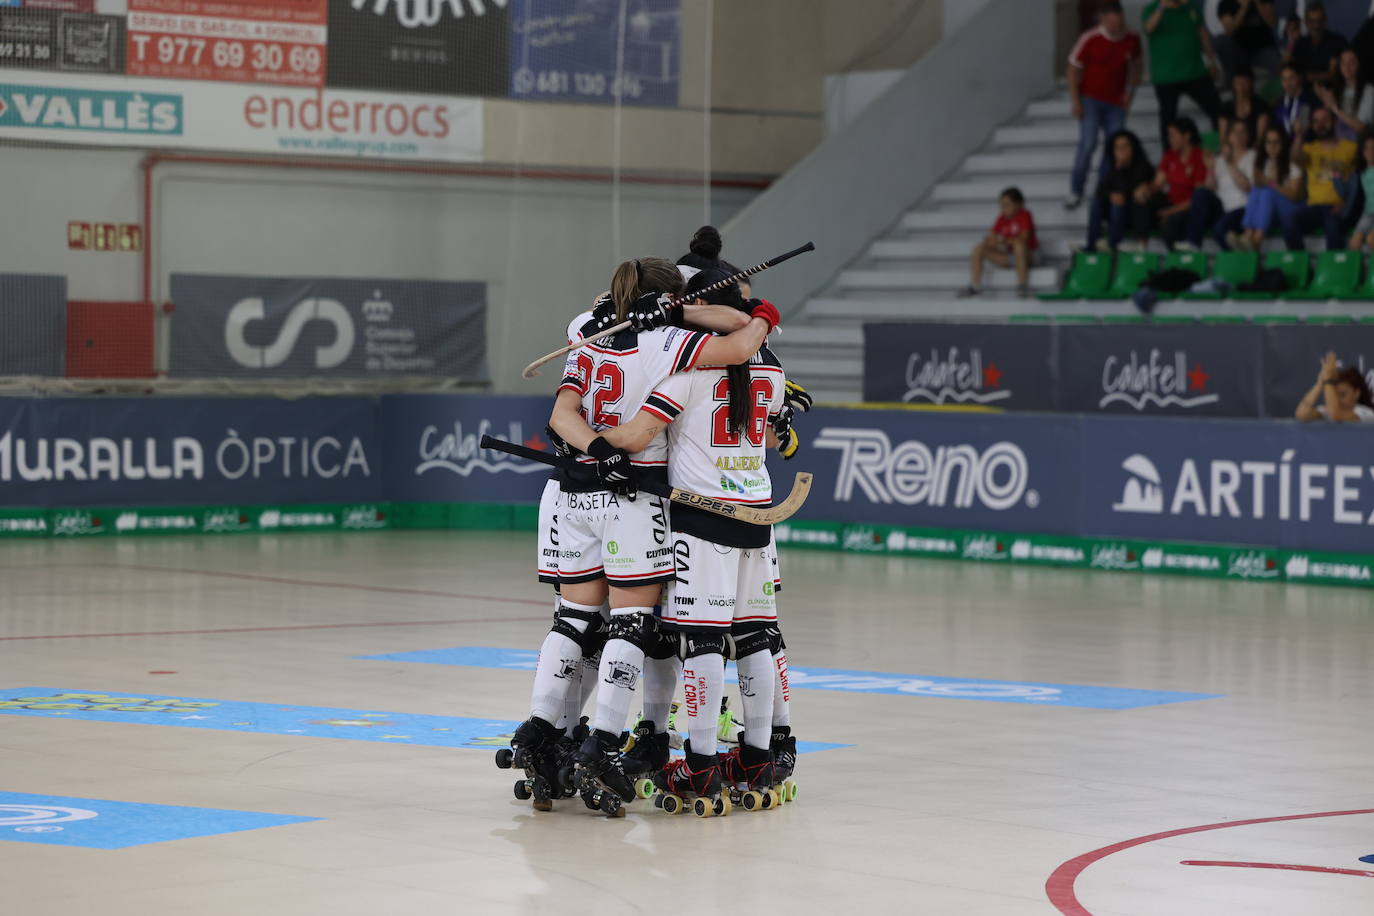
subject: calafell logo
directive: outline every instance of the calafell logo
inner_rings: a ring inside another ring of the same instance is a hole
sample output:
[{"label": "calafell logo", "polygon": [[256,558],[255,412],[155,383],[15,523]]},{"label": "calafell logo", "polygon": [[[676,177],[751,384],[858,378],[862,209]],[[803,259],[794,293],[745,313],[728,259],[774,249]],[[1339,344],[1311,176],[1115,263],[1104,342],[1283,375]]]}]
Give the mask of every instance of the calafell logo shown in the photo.
[{"label": "calafell logo", "polygon": [[962,356],[958,347],[951,346],[945,355],[932,348],[928,359],[919,353],[912,353],[908,359],[906,374],[907,390],[902,399],[904,403],[919,400],[939,404],[951,402],[987,404],[1011,398],[1012,391],[1002,386],[1004,373],[992,361],[985,364],[981,348],[971,348],[966,359]]},{"label": "calafell logo", "polygon": [[1221,395],[1207,390],[1211,377],[1200,363],[1194,362],[1190,370],[1188,355],[1183,350],[1175,351],[1171,358],[1164,358],[1158,348],[1152,348],[1144,360],[1133,350],[1125,361],[1113,354],[1104,361],[1102,376],[1102,395],[1097,406],[1106,407],[1115,403],[1123,403],[1138,411],[1144,410],[1147,406],[1192,408],[1217,403]]},{"label": "calafell logo", "polygon": [[404,28],[432,27],[440,22],[446,8],[452,18],[460,19],[469,14],[480,17],[486,14],[489,8],[502,9],[507,6],[508,0],[351,0],[352,9],[360,12],[370,7],[370,11],[377,16],[386,16],[390,11]]}]

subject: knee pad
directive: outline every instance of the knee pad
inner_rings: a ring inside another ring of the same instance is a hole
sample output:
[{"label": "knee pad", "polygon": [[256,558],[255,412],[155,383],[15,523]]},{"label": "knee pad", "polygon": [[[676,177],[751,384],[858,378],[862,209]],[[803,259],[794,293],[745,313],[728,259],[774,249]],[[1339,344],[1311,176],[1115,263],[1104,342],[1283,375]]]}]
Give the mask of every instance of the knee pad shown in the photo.
[{"label": "knee pad", "polygon": [[[585,611],[569,607],[560,603],[551,631],[564,636],[581,646],[584,656],[594,655],[605,642],[605,621],[597,611]],[[586,622],[585,630],[580,630],[570,622],[570,620]]]},{"label": "knee pad", "polygon": [[648,614],[638,612],[627,614],[612,614],[607,635],[608,640],[624,640],[646,654],[654,647],[658,640],[658,630],[657,619]]},{"label": "knee pad", "polygon": [[647,657],[657,660],[665,660],[673,658],[682,658],[684,651],[682,634],[674,627],[665,627],[660,620],[656,628],[655,637],[645,651]]},{"label": "knee pad", "polygon": [[687,631],[682,634],[683,650],[683,658],[688,659],[713,654],[725,656],[727,649],[727,633],[723,631]]},{"label": "knee pad", "polygon": [[775,641],[781,642],[781,633],[774,624],[751,623],[732,627],[730,643],[733,651],[729,657],[736,659],[741,659],[756,653],[765,651],[772,652]]}]

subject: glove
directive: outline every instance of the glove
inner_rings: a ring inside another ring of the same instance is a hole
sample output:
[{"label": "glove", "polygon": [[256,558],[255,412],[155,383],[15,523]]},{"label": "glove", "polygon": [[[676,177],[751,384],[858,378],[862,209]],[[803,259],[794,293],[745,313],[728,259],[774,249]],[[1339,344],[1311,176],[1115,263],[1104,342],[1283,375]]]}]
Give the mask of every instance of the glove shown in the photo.
[{"label": "glove", "polygon": [[789,460],[797,454],[800,444],[799,436],[791,426],[796,413],[791,406],[784,406],[780,412],[772,419],[771,425],[775,434],[779,440],[777,450],[784,460]]},{"label": "glove", "polygon": [[651,331],[670,323],[673,315],[674,304],[672,295],[664,293],[646,293],[637,298],[629,307],[627,317],[632,329],[637,332]]},{"label": "glove", "polygon": [[573,450],[569,444],[550,426],[546,426],[545,431],[554,452],[559,458],[569,458],[573,457]]},{"label": "glove", "polygon": [[633,501],[637,493],[636,473],[626,452],[613,446],[603,437],[598,436],[589,443],[586,453],[596,461],[595,469],[598,478],[608,490],[616,495],[625,497]]},{"label": "glove", "polygon": [[812,396],[807,392],[805,388],[793,381],[789,380],[785,384],[785,403],[790,407],[802,413],[808,412],[812,407],[814,403]]},{"label": "glove", "polygon": [[745,303],[751,317],[761,319],[768,323],[770,333],[780,324],[781,316],[779,311],[770,301],[758,299],[748,299]]}]

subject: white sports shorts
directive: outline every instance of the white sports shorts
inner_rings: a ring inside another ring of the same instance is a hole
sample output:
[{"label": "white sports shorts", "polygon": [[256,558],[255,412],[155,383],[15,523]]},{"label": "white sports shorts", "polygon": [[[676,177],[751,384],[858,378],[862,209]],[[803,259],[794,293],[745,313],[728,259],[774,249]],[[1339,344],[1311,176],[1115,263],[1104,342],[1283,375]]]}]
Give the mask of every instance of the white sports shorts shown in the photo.
[{"label": "white sports shorts", "polygon": [[588,582],[604,576],[610,586],[627,587],[668,582],[675,576],[668,504],[665,499],[641,492],[634,501],[618,497],[607,491],[587,493],[560,492],[557,530],[558,546],[557,580],[564,584]]},{"label": "white sports shorts", "polygon": [[727,628],[736,623],[771,623],[777,620],[773,555],[768,547],[752,549],[722,546],[687,534],[676,534],[673,539],[673,552],[677,573],[675,582],[667,589],[662,618],[680,626]]}]

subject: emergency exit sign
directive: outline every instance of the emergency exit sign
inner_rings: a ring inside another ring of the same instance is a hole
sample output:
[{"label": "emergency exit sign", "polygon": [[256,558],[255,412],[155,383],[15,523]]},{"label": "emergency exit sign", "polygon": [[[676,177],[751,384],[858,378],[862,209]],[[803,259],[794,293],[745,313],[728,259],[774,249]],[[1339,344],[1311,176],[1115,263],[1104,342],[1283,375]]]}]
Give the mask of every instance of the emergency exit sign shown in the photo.
[{"label": "emergency exit sign", "polygon": [[67,243],[69,249],[81,251],[107,251],[138,252],[144,250],[143,228],[137,224],[125,224],[73,221],[67,225]]}]

